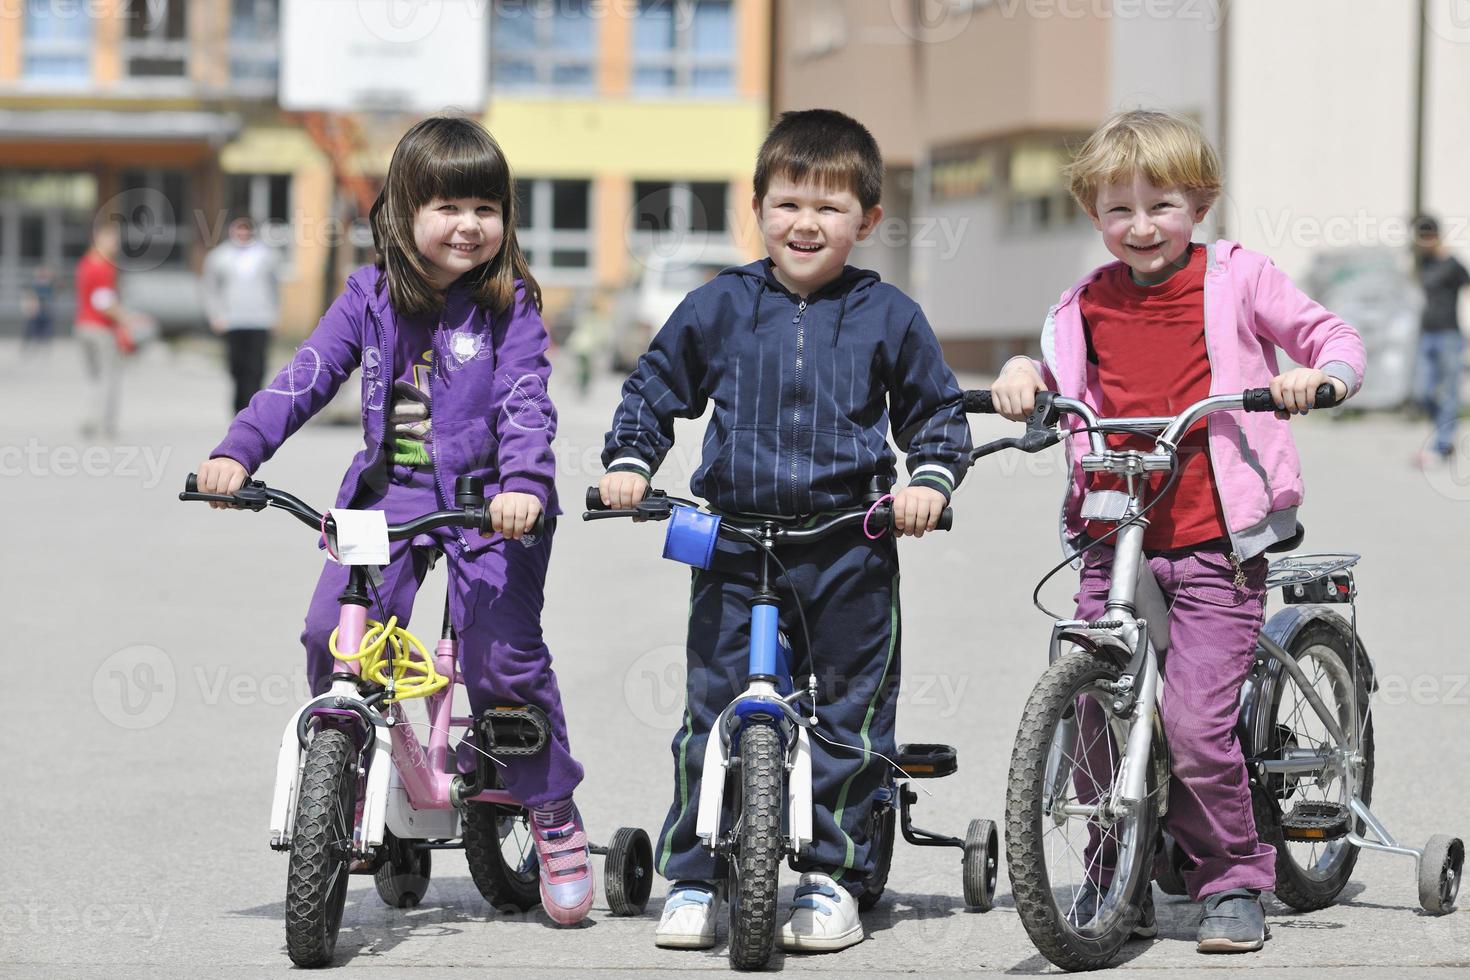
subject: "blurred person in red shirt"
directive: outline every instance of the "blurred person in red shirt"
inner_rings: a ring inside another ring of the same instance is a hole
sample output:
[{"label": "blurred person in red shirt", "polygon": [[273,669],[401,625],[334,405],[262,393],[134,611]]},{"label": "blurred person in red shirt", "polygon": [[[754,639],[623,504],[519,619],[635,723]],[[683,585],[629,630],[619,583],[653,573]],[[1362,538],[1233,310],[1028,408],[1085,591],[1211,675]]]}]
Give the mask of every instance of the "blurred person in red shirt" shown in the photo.
[{"label": "blurred person in red shirt", "polygon": [[120,248],[120,232],[112,222],[99,222],[94,228],[91,247],[78,262],[75,274],[76,305],[75,328],[92,388],[92,395],[82,428],[83,436],[115,437],[121,384],[122,358],[134,351],[134,343],[127,326],[130,315],[120,304],[116,261]]}]

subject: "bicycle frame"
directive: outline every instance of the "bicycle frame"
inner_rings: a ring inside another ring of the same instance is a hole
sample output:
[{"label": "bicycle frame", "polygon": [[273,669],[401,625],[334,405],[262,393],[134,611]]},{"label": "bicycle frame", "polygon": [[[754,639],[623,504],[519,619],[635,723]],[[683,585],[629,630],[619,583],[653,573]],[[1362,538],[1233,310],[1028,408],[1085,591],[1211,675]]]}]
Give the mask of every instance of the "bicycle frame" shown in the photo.
[{"label": "bicycle frame", "polygon": [[[1136,519],[1143,509],[1141,479],[1147,472],[1169,470],[1174,464],[1174,452],[1184,433],[1209,412],[1241,406],[1241,396],[1221,395],[1203,400],[1175,418],[1099,419],[1086,404],[1063,398],[1054,399],[1055,407],[1081,417],[1089,430],[1090,452],[1081,460],[1084,470],[1111,472],[1125,479],[1127,503],[1120,514],[1108,516],[1121,526],[1116,534],[1105,621],[1095,624],[1065,620],[1054,627],[1049,659],[1054,662],[1067,642],[1098,653],[1105,649],[1128,665],[1116,685],[1114,708],[1121,713],[1131,713],[1137,723],[1131,726],[1120,769],[1102,813],[1105,818],[1140,805],[1147,796],[1147,780],[1158,717],[1159,671],[1157,657],[1169,648],[1168,606],[1142,550],[1147,518]],[[1264,631],[1257,639],[1257,660],[1275,662],[1289,675],[1340,748],[1331,754],[1304,752],[1282,760],[1258,760],[1265,773],[1302,774],[1318,772],[1330,765],[1338,765],[1356,799],[1356,786],[1351,758],[1357,755],[1360,723],[1355,711],[1350,733],[1344,731],[1285,648]],[[1106,448],[1102,430],[1156,435],[1160,452],[1117,451]],[[1054,796],[1067,776],[1057,761],[1055,767]],[[1166,808],[1165,788],[1160,786],[1161,812]]]},{"label": "bicycle frame", "polygon": [[[450,681],[442,690],[424,699],[431,726],[427,747],[421,742],[400,701],[389,702],[386,712],[362,698],[356,679],[337,675],[328,692],[307,702],[291,716],[280,741],[270,822],[270,845],[277,850],[289,849],[299,790],[304,733],[319,721],[362,721],[371,734],[368,738],[358,731],[359,770],[367,775],[354,837],[354,852],[363,857],[383,843],[385,828],[401,839],[451,839],[461,836],[460,816],[452,790],[457,775],[445,772],[451,727],[472,727],[473,719],[452,714],[454,690],[462,682],[458,672],[457,643],[446,617],[445,630],[434,651],[435,669]],[[340,650],[359,650],[367,628],[367,605],[354,600],[366,596],[366,568],[354,565],[341,601],[337,645]],[[518,802],[505,790],[487,789],[470,798],[476,802],[519,806]],[[339,672],[361,673],[358,662],[339,663]]]},{"label": "bicycle frame", "polygon": [[[786,748],[786,847],[794,855],[812,840],[811,750],[806,721],[796,714],[789,701],[793,691],[790,644],[779,629],[779,600],[771,586],[770,553],[777,525],[768,522],[763,528],[759,585],[751,600],[750,642],[745,690],[719,713],[706,745],[695,834],[712,850],[722,848],[721,822],[728,768],[745,729],[752,723],[773,724]],[[814,683],[807,691],[814,704]]]}]

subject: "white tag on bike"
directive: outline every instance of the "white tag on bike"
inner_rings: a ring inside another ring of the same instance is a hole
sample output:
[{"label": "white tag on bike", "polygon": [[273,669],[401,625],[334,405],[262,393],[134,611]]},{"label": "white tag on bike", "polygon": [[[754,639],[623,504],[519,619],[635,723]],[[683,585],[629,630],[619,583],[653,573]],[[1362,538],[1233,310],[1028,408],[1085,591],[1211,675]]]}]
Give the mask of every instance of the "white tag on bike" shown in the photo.
[{"label": "white tag on bike", "polygon": [[339,562],[344,565],[387,565],[389,561],[389,545],[386,516],[382,510],[342,510],[334,509],[331,513],[336,525],[336,548]]}]

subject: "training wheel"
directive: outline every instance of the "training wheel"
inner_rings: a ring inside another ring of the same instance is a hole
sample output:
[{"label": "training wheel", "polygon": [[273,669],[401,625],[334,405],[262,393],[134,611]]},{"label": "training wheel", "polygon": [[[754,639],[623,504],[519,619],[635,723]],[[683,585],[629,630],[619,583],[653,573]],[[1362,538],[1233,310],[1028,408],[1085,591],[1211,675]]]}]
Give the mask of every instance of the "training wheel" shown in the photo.
[{"label": "training wheel", "polygon": [[653,856],[649,836],[640,828],[622,827],[615,832],[607,849],[604,870],[605,893],[613,916],[634,916],[643,913],[650,895],[653,879]]},{"label": "training wheel", "polygon": [[998,868],[998,836],[995,825],[991,820],[978,818],[971,821],[966,837],[962,867],[963,873],[964,899],[967,907],[984,912],[992,908]]},{"label": "training wheel", "polygon": [[1435,835],[1427,842],[1420,858],[1418,879],[1420,904],[1428,912],[1435,914],[1446,914],[1455,910],[1464,861],[1464,846],[1461,839],[1442,835]]}]

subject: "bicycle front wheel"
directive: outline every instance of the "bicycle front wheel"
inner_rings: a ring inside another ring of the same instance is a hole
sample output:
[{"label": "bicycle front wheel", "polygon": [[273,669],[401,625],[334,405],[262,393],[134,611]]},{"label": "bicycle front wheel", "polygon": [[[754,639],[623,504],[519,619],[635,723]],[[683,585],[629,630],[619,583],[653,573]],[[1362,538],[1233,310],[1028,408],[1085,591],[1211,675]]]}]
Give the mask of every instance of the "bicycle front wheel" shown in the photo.
[{"label": "bicycle front wheel", "polygon": [[1131,935],[1144,889],[1148,889],[1156,816],[1152,765],[1147,783],[1151,790],[1141,804],[1118,809],[1109,804],[1110,790],[1118,777],[1132,720],[1115,715],[1111,687],[1119,675],[1118,668],[1080,651],[1059,659],[1044,673],[1025,706],[1012,757],[1007,796],[1006,837],[1008,869],[1019,916],[1037,949],[1051,962],[1065,970],[1087,970],[1105,967]]},{"label": "bicycle front wheel", "polygon": [[295,965],[308,968],[327,965],[333,957],[347,891],[356,817],[357,778],[354,745],[344,732],[324,729],[311,740],[305,755],[290,855],[285,915],[288,954]]},{"label": "bicycle front wheel", "polygon": [[775,729],[767,724],[751,724],[742,731],[739,745],[738,802],[734,816],[733,839],[737,849],[729,858],[729,960],[735,969],[759,969],[765,966],[773,950],[776,925],[776,903],[782,845],[782,816],[784,792],[784,769],[781,740]]}]

